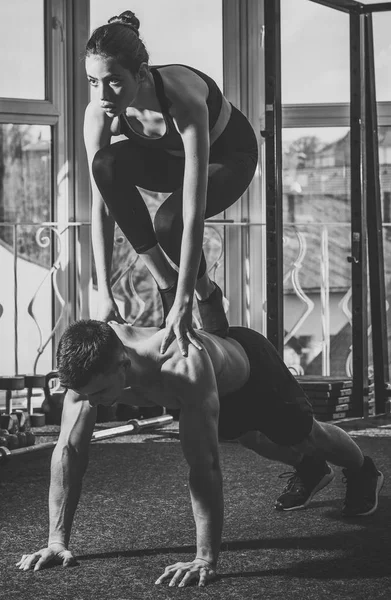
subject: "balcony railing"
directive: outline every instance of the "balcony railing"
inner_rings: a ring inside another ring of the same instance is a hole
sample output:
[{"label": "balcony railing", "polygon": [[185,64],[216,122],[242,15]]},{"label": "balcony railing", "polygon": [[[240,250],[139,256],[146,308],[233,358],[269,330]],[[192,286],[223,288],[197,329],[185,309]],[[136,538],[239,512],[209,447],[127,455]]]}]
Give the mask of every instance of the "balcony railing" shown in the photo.
[{"label": "balcony railing", "polygon": [[[75,251],[81,232],[89,232],[90,222],[71,222],[13,223],[0,223],[0,261],[3,284],[0,299],[1,375],[28,372],[48,372],[54,367],[54,341],[75,314],[70,286],[71,277],[76,276],[76,288],[81,269],[90,269],[90,256],[88,262]],[[346,223],[298,223],[284,225],[284,298],[285,362],[296,374],[307,374],[352,376],[351,299],[350,266],[346,259],[350,254],[350,225]],[[160,325],[161,311],[155,284],[140,259],[118,229],[115,237],[112,288],[121,311],[129,322],[141,325]],[[227,229],[240,228],[243,233],[242,256],[243,272],[241,289],[230,292],[228,299],[231,305],[241,297],[243,320],[240,324],[251,325],[251,314],[268,311],[263,299],[251,300],[254,268],[250,269],[252,234],[264,236],[265,224],[216,220],[206,222],[204,246],[210,274],[224,289],[226,264],[225,237]],[[91,283],[86,292],[90,315],[95,316],[97,288]],[[255,272],[260,279],[266,276],[260,256]],[[390,228],[386,226],[384,238],[388,244]]]}]

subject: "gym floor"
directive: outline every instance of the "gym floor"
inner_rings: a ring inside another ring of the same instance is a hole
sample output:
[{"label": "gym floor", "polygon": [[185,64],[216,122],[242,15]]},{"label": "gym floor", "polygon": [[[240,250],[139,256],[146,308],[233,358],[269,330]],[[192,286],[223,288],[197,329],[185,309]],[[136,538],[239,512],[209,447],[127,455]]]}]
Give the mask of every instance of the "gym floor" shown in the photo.
[{"label": "gym floor", "polygon": [[[91,444],[90,463],[74,525],[71,547],[77,556],[78,566],[65,570],[60,566],[53,566],[36,573],[19,571],[15,564],[23,553],[35,551],[46,544],[48,518],[47,501],[51,450],[20,457],[0,468],[0,570],[2,598],[23,600],[87,600],[91,599],[136,600],[182,598],[293,600],[390,598],[391,582],[391,507],[390,422],[365,424],[351,425],[351,433],[365,453],[371,455],[385,475],[385,484],[381,494],[378,511],[372,517],[352,520],[341,519],[340,511],[345,489],[339,468],[332,484],[318,495],[306,510],[289,513],[277,513],[272,506],[285,481],[277,477],[288,468],[261,458],[234,443],[220,444],[225,493],[225,522],[218,580],[201,589],[193,587],[183,589],[155,586],[154,582],[168,564],[193,558],[194,554],[194,530],[187,485],[187,468],[180,449],[176,422],[165,429]],[[57,428],[45,428],[36,431],[38,441],[48,441]]]}]

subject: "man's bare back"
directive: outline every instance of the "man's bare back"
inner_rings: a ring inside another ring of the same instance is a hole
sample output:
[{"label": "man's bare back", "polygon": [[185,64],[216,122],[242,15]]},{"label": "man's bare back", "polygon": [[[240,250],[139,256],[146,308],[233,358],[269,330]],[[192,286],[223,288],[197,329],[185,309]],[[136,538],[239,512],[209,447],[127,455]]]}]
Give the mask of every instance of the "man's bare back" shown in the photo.
[{"label": "man's bare back", "polygon": [[[165,354],[160,353],[161,342],[164,336],[164,331],[157,328],[149,328],[135,327],[128,324],[120,324],[114,321],[109,323],[123,344],[131,353],[132,365],[127,378],[127,387],[120,399],[121,403],[139,405],[141,401],[145,404],[161,405],[170,408],[180,408],[180,401],[174,397],[172,391],[172,375],[179,372],[181,363],[193,363],[196,368],[200,358],[199,351],[190,346],[188,357],[183,357],[177,344],[172,344]],[[212,364],[218,391],[220,398],[241,388],[246,382],[249,376],[250,369],[248,357],[241,345],[235,340],[231,338],[220,338],[202,331],[197,331],[198,338],[202,345]],[[168,377],[170,381],[167,389],[165,384]]]}]

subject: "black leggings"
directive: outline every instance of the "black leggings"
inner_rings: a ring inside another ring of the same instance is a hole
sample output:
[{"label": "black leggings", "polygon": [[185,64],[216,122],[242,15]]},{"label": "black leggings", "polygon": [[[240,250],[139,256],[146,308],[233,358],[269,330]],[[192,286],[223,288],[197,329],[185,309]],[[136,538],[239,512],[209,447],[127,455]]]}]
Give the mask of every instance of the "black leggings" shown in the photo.
[{"label": "black leggings", "polygon": [[[100,149],[94,157],[92,169],[95,180],[102,196],[114,219],[137,253],[142,254],[159,243],[165,252],[175,264],[179,267],[183,224],[182,209],[183,195],[184,158],[174,156],[163,150],[144,146],[125,140]],[[258,157],[257,142],[253,129],[244,115],[233,106],[231,117],[224,131],[211,148],[208,172],[207,198],[205,218],[209,218],[221,212],[238,200],[248,187],[254,175]],[[136,186],[156,192],[172,192],[160,206],[156,213],[153,226],[147,206]],[[205,257],[203,253],[197,278],[202,277],[206,270]]]}]

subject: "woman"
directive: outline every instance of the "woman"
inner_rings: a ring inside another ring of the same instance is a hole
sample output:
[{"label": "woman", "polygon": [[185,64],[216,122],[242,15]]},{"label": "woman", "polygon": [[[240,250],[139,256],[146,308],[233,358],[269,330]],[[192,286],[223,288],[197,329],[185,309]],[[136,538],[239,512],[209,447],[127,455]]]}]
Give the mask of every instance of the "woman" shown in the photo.
[{"label": "woman", "polygon": [[[220,288],[209,279],[202,249],[204,220],[219,213],[238,200],[252,180],[257,162],[257,141],[253,130],[244,115],[227,101],[213,80],[196,69],[181,64],[149,66],[147,50],[139,36],[139,22],[133,12],[126,11],[94,31],[86,46],[86,73],[92,89],[91,101],[86,110],[84,132],[93,192],[92,223],[92,241],[98,281],[100,319],[123,322],[109,287],[115,220],[156,281],[162,301],[166,329],[161,348],[163,354],[175,337],[185,357],[189,343],[202,349],[192,326],[192,305],[195,291],[203,327],[206,331],[225,337],[228,329]],[[153,225],[148,210],[136,186],[157,192],[171,192],[158,209]],[[111,144],[112,136],[124,134],[127,140]],[[167,259],[167,255],[178,268],[178,274]]]}]

